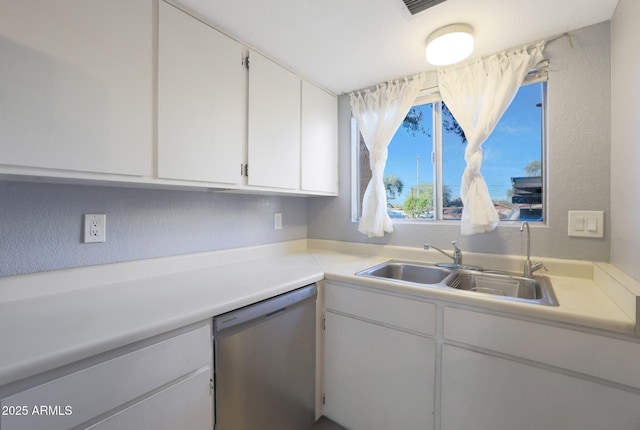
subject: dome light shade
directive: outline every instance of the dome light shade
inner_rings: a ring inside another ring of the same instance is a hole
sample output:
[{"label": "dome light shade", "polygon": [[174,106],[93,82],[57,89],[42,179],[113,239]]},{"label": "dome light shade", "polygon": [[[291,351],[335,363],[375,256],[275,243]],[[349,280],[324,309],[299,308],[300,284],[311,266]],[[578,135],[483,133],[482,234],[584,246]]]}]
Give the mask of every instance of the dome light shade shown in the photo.
[{"label": "dome light shade", "polygon": [[431,33],[427,39],[426,56],[428,63],[438,66],[444,66],[456,63],[465,59],[470,56],[474,48],[473,28],[467,24],[452,24],[443,27]]}]

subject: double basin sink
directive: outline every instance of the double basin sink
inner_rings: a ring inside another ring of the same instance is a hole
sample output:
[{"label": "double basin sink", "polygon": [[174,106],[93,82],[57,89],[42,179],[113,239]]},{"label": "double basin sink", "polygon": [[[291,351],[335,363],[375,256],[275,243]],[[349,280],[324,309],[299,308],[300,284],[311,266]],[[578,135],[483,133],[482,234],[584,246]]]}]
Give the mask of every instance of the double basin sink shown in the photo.
[{"label": "double basin sink", "polygon": [[463,266],[447,265],[447,267],[397,260],[391,260],[386,262],[356,273],[357,276],[369,277],[428,287],[439,287],[450,288],[474,293],[489,294],[509,300],[521,301],[535,304],[551,306],[559,306],[548,277],[543,276],[536,276],[532,278],[524,277],[502,272],[493,273],[469,266]]}]

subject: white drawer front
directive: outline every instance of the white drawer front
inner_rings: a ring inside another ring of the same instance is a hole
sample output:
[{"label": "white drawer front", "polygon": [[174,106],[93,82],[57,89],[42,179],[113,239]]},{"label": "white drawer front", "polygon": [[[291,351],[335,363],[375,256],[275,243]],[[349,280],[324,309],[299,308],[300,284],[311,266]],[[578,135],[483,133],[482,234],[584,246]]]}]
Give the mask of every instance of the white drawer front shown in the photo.
[{"label": "white drawer front", "polygon": [[430,303],[352,288],[326,283],[326,308],[332,310],[356,316],[381,323],[430,335],[435,335],[435,326],[436,306]]},{"label": "white drawer front", "polygon": [[210,325],[207,324],[191,331],[95,365],[2,399],[1,403],[3,410],[19,407],[26,411],[25,415],[3,415],[0,422],[2,430],[50,430],[67,429],[94,418],[199,368],[211,366],[211,350]]},{"label": "white drawer front", "polygon": [[626,341],[535,323],[454,308],[446,307],[444,317],[444,338],[451,340],[535,361],[631,386],[640,388],[640,371],[638,371],[638,357],[640,357],[640,344],[632,341]]},{"label": "white drawer front", "polygon": [[173,430],[178,429],[201,430],[211,430],[213,426],[213,419],[212,404],[209,379],[211,375],[205,370],[177,384],[173,385],[90,427],[86,430],[113,430],[134,429]]}]

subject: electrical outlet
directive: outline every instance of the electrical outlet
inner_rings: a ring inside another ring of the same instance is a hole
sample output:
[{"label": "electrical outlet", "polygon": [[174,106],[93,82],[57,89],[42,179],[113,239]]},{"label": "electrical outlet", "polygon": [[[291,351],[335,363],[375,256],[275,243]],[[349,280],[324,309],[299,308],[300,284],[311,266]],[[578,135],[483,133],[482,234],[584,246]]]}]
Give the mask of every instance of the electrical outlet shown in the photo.
[{"label": "electrical outlet", "polygon": [[84,214],[84,243],[106,242],[106,214]]},{"label": "electrical outlet", "polygon": [[281,230],[282,228],[282,213],[274,213],[274,230]]}]

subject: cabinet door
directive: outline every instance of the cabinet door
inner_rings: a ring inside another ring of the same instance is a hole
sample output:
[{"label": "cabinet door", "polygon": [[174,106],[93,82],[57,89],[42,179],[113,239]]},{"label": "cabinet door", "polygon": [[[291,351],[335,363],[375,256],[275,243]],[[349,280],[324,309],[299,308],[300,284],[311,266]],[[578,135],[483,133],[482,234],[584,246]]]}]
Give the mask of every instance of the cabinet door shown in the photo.
[{"label": "cabinet door", "polygon": [[303,80],[302,85],[301,137],[301,189],[307,191],[337,194],[338,178],[337,113],[337,101],[336,97]]},{"label": "cabinet door", "polygon": [[324,414],[344,426],[352,430],[387,430],[391,429],[422,430],[433,428],[435,366],[435,344],[434,340],[337,314],[326,312],[325,350],[325,401]]},{"label": "cabinet door", "polygon": [[0,2],[0,164],[72,171],[148,176],[152,174],[152,131],[153,71],[152,48],[152,1],[102,0],[8,0]]},{"label": "cabinet door", "polygon": [[576,430],[595,430],[608,429],[623,430],[640,428],[640,394],[555,372],[550,370],[483,354],[445,344],[443,351],[442,386],[442,409],[441,430],[508,430],[512,429],[527,430],[551,429]]},{"label": "cabinet door", "polygon": [[240,171],[244,147],[246,70],[242,64],[243,49],[241,45],[198,20],[161,0],[159,14],[158,124],[158,176],[162,178],[237,184],[242,180]]},{"label": "cabinet door", "polygon": [[251,51],[249,62],[248,151],[248,185],[290,189],[299,189],[300,177],[300,79],[294,74],[259,54]]}]

